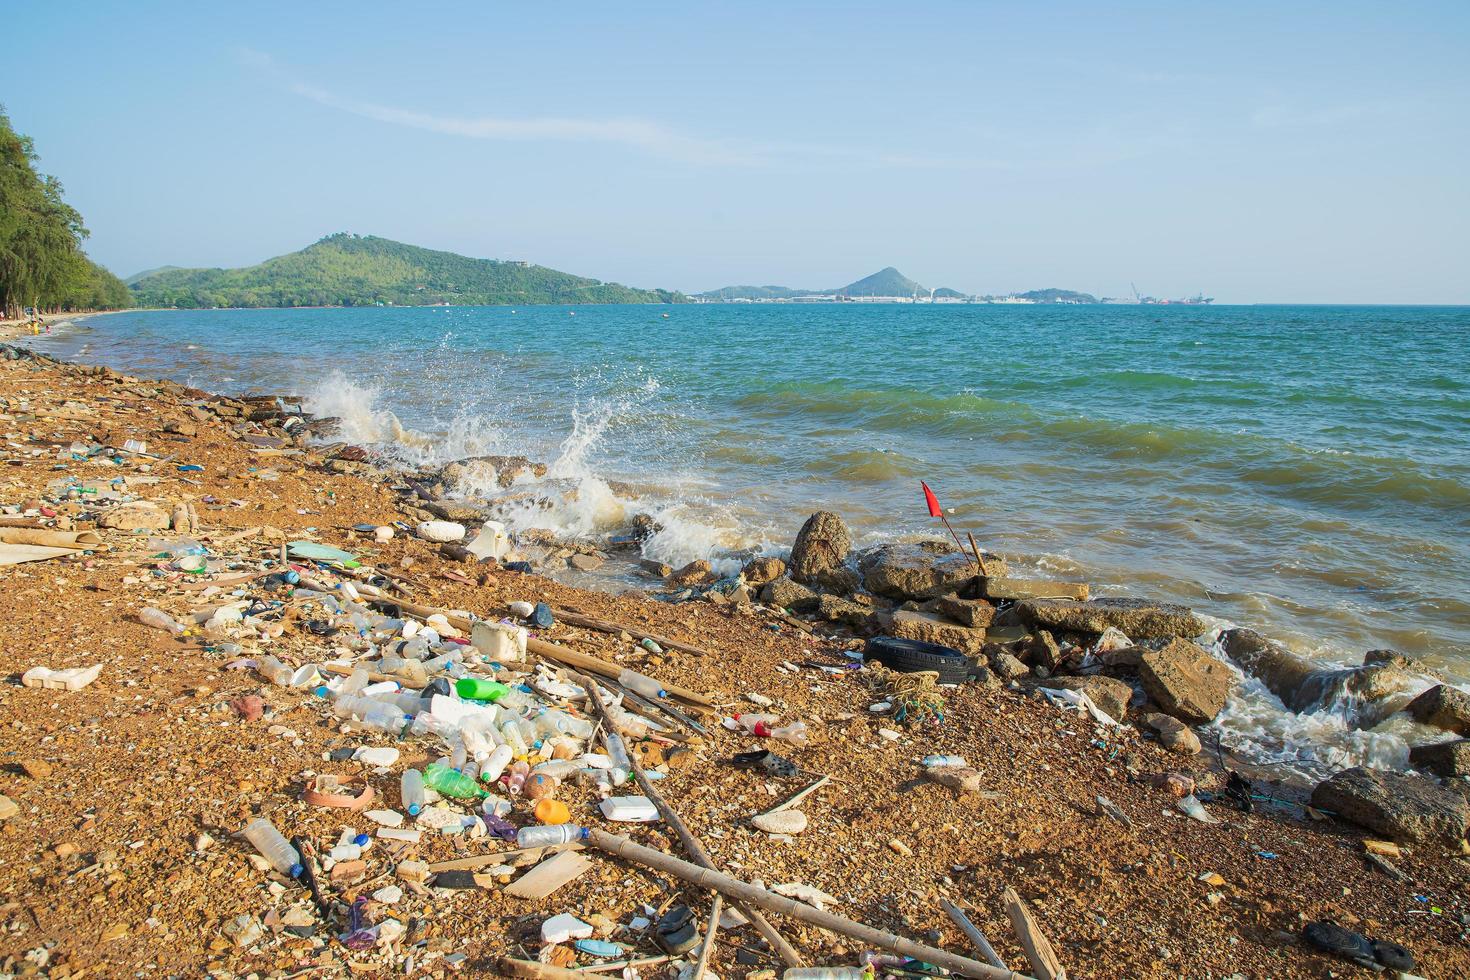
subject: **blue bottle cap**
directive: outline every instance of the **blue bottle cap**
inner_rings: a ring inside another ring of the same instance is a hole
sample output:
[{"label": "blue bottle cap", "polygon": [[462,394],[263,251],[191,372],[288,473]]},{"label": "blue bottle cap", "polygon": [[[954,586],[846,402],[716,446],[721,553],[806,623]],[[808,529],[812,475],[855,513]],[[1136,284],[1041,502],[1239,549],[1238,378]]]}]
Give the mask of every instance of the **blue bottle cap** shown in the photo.
[{"label": "blue bottle cap", "polygon": [[365,847],[370,843],[371,839],[369,835],[364,833],[358,833],[353,839],[353,843],[361,847]]},{"label": "blue bottle cap", "polygon": [[407,807],[410,816],[416,816],[420,811],[422,807],[418,804],[412,804]]},{"label": "blue bottle cap", "polygon": [[304,866],[299,862],[292,865],[289,873],[291,878],[297,878],[301,876],[304,870]]}]

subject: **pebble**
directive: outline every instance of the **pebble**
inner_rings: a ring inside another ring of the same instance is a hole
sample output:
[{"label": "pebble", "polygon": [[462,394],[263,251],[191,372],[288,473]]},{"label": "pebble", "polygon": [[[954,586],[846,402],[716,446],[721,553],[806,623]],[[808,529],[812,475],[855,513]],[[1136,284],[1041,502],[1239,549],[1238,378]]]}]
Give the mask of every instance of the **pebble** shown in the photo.
[{"label": "pebble", "polygon": [[901,733],[892,729],[880,728],[878,731],[878,735],[887,740],[894,742],[899,741],[902,737]]},{"label": "pebble", "polygon": [[896,853],[902,856],[909,857],[913,856],[913,851],[903,842],[895,838],[888,841],[888,847]]}]

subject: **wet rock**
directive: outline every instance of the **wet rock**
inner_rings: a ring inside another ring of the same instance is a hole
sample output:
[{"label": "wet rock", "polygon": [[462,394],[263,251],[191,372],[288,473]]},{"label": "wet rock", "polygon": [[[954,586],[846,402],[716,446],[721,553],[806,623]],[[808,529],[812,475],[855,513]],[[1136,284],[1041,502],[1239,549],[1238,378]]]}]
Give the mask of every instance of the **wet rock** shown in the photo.
[{"label": "wet rock", "polygon": [[951,647],[968,655],[980,654],[985,644],[986,631],[963,626],[936,614],[912,610],[900,610],[896,612],[873,614],[874,623],[882,633],[899,638],[916,640]]},{"label": "wet rock", "polygon": [[1139,675],[1145,692],[1168,714],[1190,724],[1205,724],[1213,720],[1224,707],[1231,688],[1231,677],[1228,667],[1192,641],[1175,639],[1162,649],[1145,653],[1140,660]]},{"label": "wet rock", "polygon": [[638,567],[644,572],[658,578],[665,578],[673,573],[673,568],[669,565],[665,563],[650,559],[642,559],[638,561]]},{"label": "wet rock", "polygon": [[1136,639],[1190,637],[1199,636],[1206,628],[1205,622],[1186,607],[1176,604],[1151,602],[1135,598],[1103,598],[1083,602],[1061,599],[1029,599],[1016,604],[1021,617],[1031,624],[1065,632],[1102,634],[1110,626]]},{"label": "wet rock", "polygon": [[1020,660],[1032,666],[1041,666],[1050,672],[1055,670],[1062,659],[1060,647],[1048,630],[1040,630],[1013,644],[1013,651]]},{"label": "wet rock", "polygon": [[1442,777],[1470,776],[1470,739],[1461,739],[1415,746],[1409,752],[1409,762],[1415,767]]},{"label": "wet rock", "polygon": [[955,596],[942,596],[935,601],[934,611],[950,618],[966,626],[974,628],[987,628],[995,618],[996,608],[990,602],[980,599],[966,599]]},{"label": "wet rock", "polygon": [[701,559],[691,562],[670,574],[665,580],[666,584],[672,588],[682,588],[713,583],[715,579],[710,562]]},{"label": "wet rock", "polygon": [[442,520],[461,523],[472,523],[481,520],[484,516],[484,510],[482,506],[460,501],[436,501],[425,504],[426,509]]},{"label": "wet rock", "polygon": [[812,584],[823,591],[842,596],[852,596],[861,587],[861,580],[857,573],[845,567],[839,567],[821,572],[812,580]]},{"label": "wet rock", "polygon": [[837,622],[856,630],[862,628],[868,620],[872,612],[868,607],[834,595],[823,594],[818,599],[816,610],[817,615],[830,622]]},{"label": "wet rock", "polygon": [[1415,682],[1415,670],[1404,667],[1397,656],[1370,659],[1364,666],[1348,668],[1325,667],[1307,658],[1298,656],[1253,630],[1238,628],[1222,632],[1219,641],[1221,649],[1244,670],[1259,679],[1293,711],[1302,712],[1328,706],[1341,707],[1351,725],[1373,725],[1397,708],[1396,699],[1404,696]]},{"label": "wet rock", "polygon": [[1310,799],[1314,807],[1336,813],[1339,818],[1360,825],[1385,836],[1458,849],[1470,827],[1470,798],[1443,787],[1429,777],[1355,767],[1336,774],[1316,786]]},{"label": "wet rock", "polygon": [[761,591],[760,599],[763,604],[799,612],[809,611],[817,606],[818,596],[814,591],[788,578],[779,578],[767,584]]},{"label": "wet rock", "polygon": [[[992,574],[980,579],[979,586],[981,594],[993,600],[1017,600],[1043,598],[1062,598],[1085,600],[1089,598],[1089,586],[1085,583],[1069,583],[1001,577]],[[987,558],[987,571],[995,572]]]},{"label": "wet rock", "polygon": [[1045,686],[1052,688],[1076,691],[1084,693],[1102,710],[1118,721],[1125,720],[1128,706],[1134,694],[1133,688],[1125,682],[1112,677],[1097,676],[1056,678],[1048,681]]},{"label": "wet rock", "polygon": [[1196,733],[1181,721],[1166,714],[1158,712],[1150,712],[1143,715],[1142,722],[1157,734],[1160,744],[1169,751],[1182,755],[1196,755],[1202,751],[1202,745]]},{"label": "wet rock", "polygon": [[[977,574],[974,558],[954,549],[943,542],[928,541],[884,545],[864,555],[860,563],[864,586],[871,592],[899,601],[913,600],[921,601],[957,592],[972,586]],[[992,558],[986,555],[987,565]]]},{"label": "wet rock", "polygon": [[544,464],[532,462],[524,456],[514,456],[489,455],[468,458],[447,464],[440,472],[439,477],[446,484],[466,492],[483,491],[493,487],[508,488],[518,479],[524,476],[539,478],[545,476],[548,467]]},{"label": "wet rock", "polygon": [[1470,694],[1447,685],[1437,685],[1415,698],[1406,709],[1413,718],[1420,723],[1462,735],[1470,735]]},{"label": "wet rock", "polygon": [[741,573],[748,585],[753,588],[758,589],[779,578],[785,573],[786,567],[782,559],[771,557],[764,558],[755,558],[746,564]]},{"label": "wet rock", "polygon": [[791,552],[790,569],[792,578],[799,582],[812,582],[823,572],[842,567],[851,547],[851,536],[841,516],[831,512],[822,511],[814,514],[804,523],[796,538]]},{"label": "wet rock", "polygon": [[567,559],[570,566],[578,570],[588,572],[597,570],[605,563],[605,559],[599,555],[591,554],[576,554]]}]

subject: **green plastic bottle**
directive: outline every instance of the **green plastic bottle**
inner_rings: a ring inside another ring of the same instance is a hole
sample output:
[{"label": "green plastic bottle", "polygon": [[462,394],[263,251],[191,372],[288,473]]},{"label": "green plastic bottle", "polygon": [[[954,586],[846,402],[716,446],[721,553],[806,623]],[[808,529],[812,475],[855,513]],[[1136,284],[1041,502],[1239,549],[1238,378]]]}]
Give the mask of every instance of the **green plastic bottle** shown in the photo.
[{"label": "green plastic bottle", "polygon": [[457,694],[463,699],[487,702],[495,702],[509,693],[509,687],[505,685],[489,679],[470,677],[457,679],[455,687]]},{"label": "green plastic bottle", "polygon": [[436,762],[426,767],[423,774],[425,785],[444,796],[458,799],[477,800],[489,794],[482,789],[475,780],[442,763]]}]

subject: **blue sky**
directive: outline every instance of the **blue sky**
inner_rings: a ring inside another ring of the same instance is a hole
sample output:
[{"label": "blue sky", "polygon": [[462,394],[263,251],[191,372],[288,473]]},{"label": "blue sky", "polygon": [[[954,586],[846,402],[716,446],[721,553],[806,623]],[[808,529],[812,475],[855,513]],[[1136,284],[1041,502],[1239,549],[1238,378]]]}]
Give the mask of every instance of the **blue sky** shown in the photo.
[{"label": "blue sky", "polygon": [[290,3],[95,3],[10,0],[0,21],[25,70],[7,72],[0,98],[87,219],[92,255],[122,275],[161,264],[243,266],[345,229],[483,257],[518,258],[628,284],[698,290],[739,283],[832,287],[891,264],[922,283],[990,293],[1054,286],[1112,295],[1209,293],[1226,302],[1470,302],[1470,3],[789,3]]}]

